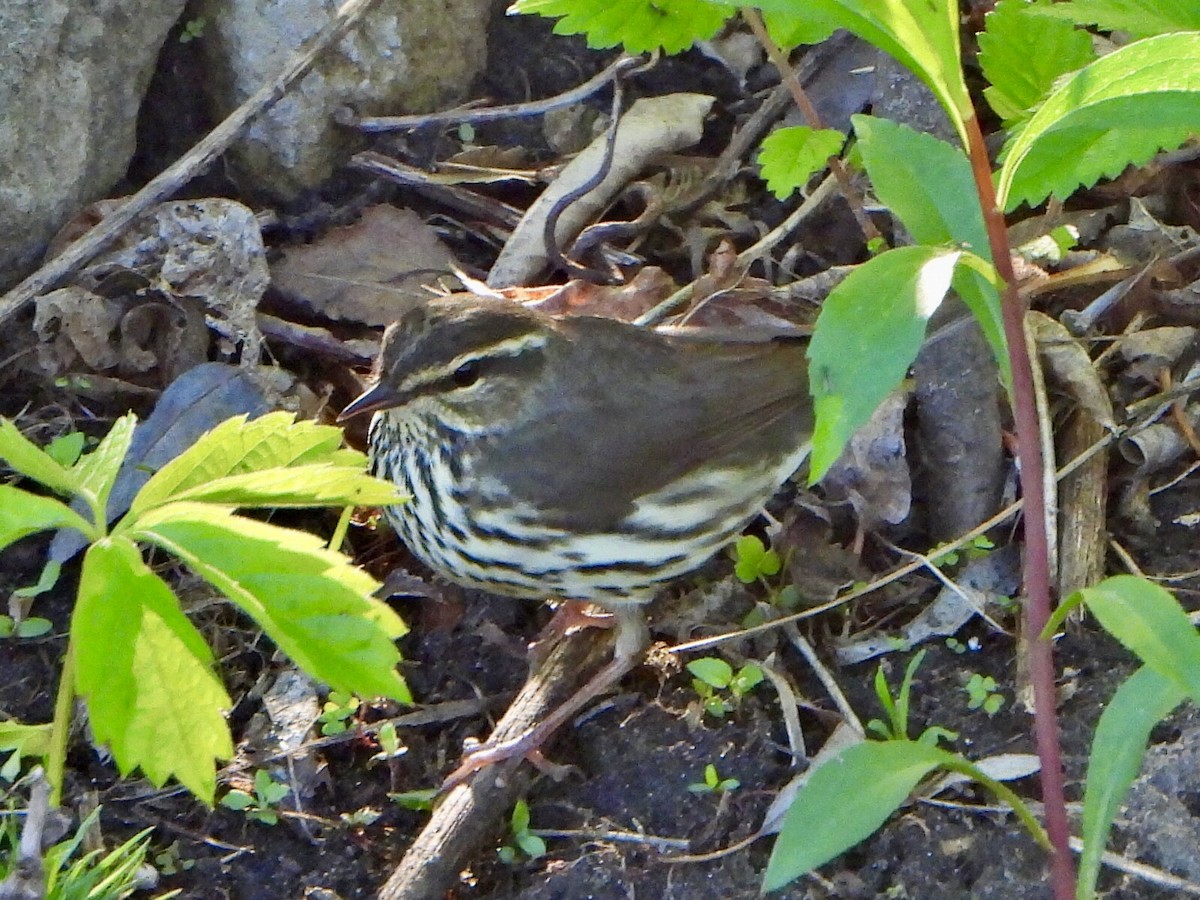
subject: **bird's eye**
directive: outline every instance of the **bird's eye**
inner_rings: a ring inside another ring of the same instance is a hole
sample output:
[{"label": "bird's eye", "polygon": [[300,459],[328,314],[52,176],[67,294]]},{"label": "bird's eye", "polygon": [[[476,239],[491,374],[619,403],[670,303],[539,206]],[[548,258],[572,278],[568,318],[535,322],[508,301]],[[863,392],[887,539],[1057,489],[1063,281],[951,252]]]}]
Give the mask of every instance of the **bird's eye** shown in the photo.
[{"label": "bird's eye", "polygon": [[455,385],[460,388],[470,387],[478,381],[480,374],[478,361],[473,361],[464,364],[457,368],[453,374],[452,378]]}]

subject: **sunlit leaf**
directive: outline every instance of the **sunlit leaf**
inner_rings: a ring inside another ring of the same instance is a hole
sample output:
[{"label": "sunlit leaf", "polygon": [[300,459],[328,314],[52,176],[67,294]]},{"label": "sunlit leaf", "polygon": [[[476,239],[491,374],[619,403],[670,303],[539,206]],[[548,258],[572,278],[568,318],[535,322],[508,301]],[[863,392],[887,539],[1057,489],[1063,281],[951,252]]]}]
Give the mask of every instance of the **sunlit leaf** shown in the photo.
[{"label": "sunlit leaf", "polygon": [[34,494],[8,485],[0,485],[0,549],[22,538],[37,532],[62,528],[75,528],[87,535],[92,533],[92,526],[77,513],[65,504],[52,498]]},{"label": "sunlit leaf", "polygon": [[84,559],[77,604],[72,619],[72,651],[75,655],[77,691],[87,700],[92,731],[99,742],[108,743],[123,774],[138,768],[158,786],[172,776],[200,798],[211,804],[215,789],[215,761],[232,757],[233,747],[223,712],[233,705],[213,670],[211,651],[180,609],[171,589],[145,565],[136,546],[120,538],[108,538],[91,545]]},{"label": "sunlit leaf", "polygon": [[296,663],[318,680],[358,696],[388,696],[408,703],[410,696],[395,667],[400,658],[393,641],[407,631],[401,619],[373,595],[380,584],[312,535],[233,515],[230,511],[205,504],[178,502],[152,510],[139,519],[130,536],[153,544],[170,552],[247,612]]}]

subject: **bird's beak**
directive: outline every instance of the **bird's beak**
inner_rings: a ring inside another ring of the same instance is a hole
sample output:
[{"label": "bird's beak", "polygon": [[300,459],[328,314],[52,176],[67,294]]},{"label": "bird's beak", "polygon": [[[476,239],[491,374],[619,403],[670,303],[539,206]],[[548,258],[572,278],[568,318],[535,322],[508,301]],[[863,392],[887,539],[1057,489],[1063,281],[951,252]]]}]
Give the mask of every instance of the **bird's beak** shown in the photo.
[{"label": "bird's beak", "polygon": [[395,391],[391,389],[382,383],[377,383],[364,392],[343,409],[336,419],[336,423],[342,423],[353,417],[366,413],[372,413],[398,405],[400,401]]}]

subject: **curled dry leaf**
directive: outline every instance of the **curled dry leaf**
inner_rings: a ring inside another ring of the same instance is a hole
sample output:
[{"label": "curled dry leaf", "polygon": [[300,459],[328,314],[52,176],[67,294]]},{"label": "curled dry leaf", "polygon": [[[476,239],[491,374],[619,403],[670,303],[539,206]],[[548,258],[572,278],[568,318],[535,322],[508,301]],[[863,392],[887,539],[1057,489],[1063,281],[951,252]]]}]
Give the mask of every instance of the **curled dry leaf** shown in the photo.
[{"label": "curled dry leaf", "polygon": [[[662,154],[680,150],[700,141],[705,118],[714,101],[713,96],[679,93],[659,97],[638,99],[621,118],[616,135],[611,166],[599,184],[563,210],[556,223],[555,238],[560,247],[568,244],[609,205],[625,185],[634,179],[650,161]],[[600,170],[606,149],[606,136],[600,136],[564,168],[558,177],[530,207],[498,257],[487,280],[492,287],[505,287],[529,283],[549,262],[544,239],[545,223],[562,199],[587,183]]]}]

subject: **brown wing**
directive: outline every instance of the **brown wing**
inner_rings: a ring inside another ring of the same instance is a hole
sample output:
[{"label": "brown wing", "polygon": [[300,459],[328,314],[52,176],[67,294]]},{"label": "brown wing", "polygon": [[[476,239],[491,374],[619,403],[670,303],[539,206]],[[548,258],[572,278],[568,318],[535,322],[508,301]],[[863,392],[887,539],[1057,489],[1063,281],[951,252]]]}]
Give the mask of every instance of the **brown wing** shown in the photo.
[{"label": "brown wing", "polygon": [[[705,464],[733,465],[786,453],[809,439],[812,428],[803,341],[789,340],[750,344],[670,338],[610,320],[580,317],[560,321],[557,331],[575,346],[548,346],[547,383],[505,440],[506,452],[502,460],[492,460],[517,499],[552,512],[550,524],[590,531],[608,530],[630,513],[636,499]],[[562,449],[546,466],[537,469],[527,461],[544,457],[546,443]]]}]

